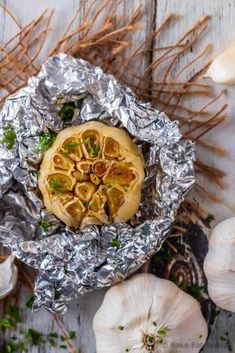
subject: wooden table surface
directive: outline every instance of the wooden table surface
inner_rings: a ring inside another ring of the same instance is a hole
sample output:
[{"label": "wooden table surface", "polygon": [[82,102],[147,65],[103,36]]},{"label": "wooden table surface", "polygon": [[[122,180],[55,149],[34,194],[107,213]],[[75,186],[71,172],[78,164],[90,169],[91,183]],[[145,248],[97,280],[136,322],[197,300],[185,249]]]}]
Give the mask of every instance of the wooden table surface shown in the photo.
[{"label": "wooden table surface", "polygon": [[[160,24],[167,14],[173,12],[181,15],[182,19],[177,25],[171,35],[176,37],[205,15],[212,15],[212,24],[206,35],[206,39],[213,45],[213,56],[225,49],[235,37],[235,0],[143,0],[146,11],[143,20],[147,22],[147,30],[151,31],[152,26]],[[235,190],[234,186],[235,176],[235,149],[234,145],[235,125],[233,114],[234,110],[234,88],[229,88],[226,100],[230,105],[228,121],[223,126],[210,132],[208,136],[210,140],[219,142],[228,152],[227,157],[223,158],[209,154],[205,157],[210,164],[223,168],[227,173],[225,180],[226,189],[217,191],[222,200],[221,204],[204,204],[216,217],[216,222],[227,217],[234,215],[235,207]],[[101,303],[105,290],[87,295],[71,304],[69,310],[64,316],[63,320],[67,328],[77,332],[76,344],[79,348],[79,353],[95,353],[95,345],[92,324],[94,314]],[[48,7],[57,9],[52,24],[54,29],[50,36],[52,42],[63,30],[82,0],[2,0],[2,3],[10,8],[23,25],[27,23]],[[32,327],[44,332],[59,331],[51,315],[44,310],[31,315],[29,311],[25,310],[25,302],[29,294],[24,289],[22,293],[21,304],[24,317],[24,322],[19,329],[23,328]],[[223,342],[219,339],[226,331],[230,331],[231,337],[235,337],[235,322],[234,317],[228,318],[222,313],[205,349],[204,352],[215,352],[224,353],[228,351]],[[8,38],[14,34],[15,29],[8,17],[0,11],[0,44],[4,43]],[[124,0],[121,10],[124,15],[133,10],[140,2],[136,0]],[[36,347],[29,353],[63,352],[66,350],[53,348],[49,346],[40,348]],[[211,185],[205,179],[204,186],[210,189]],[[146,33],[140,32],[139,40],[143,39]],[[202,153],[199,147],[198,156]],[[89,6],[90,0],[85,6]],[[113,351],[110,346],[110,353]]]}]

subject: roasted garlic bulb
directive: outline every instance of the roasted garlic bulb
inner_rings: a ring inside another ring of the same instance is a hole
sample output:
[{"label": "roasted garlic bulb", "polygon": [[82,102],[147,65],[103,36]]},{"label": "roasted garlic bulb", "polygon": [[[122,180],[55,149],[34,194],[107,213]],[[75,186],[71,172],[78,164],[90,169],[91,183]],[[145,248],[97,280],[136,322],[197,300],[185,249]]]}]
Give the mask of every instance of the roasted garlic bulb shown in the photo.
[{"label": "roasted garlic bulb", "polygon": [[84,228],[86,225],[123,222],[129,220],[137,211],[140,203],[141,195],[141,188],[144,177],[144,161],[140,151],[125,131],[97,122],[92,121],[78,126],[67,128],[59,133],[53,145],[45,153],[40,170],[38,185],[43,197],[45,205],[49,212],[53,213],[68,226]]}]

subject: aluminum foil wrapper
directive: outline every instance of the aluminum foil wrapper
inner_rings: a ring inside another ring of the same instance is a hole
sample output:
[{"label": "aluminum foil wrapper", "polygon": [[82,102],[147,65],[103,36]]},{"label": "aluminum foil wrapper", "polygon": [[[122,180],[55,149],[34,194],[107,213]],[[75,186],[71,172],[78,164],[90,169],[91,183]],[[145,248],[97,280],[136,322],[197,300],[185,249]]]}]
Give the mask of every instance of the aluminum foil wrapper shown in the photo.
[{"label": "aluminum foil wrapper", "polygon": [[[180,133],[176,122],[170,121],[164,113],[152,108],[150,104],[141,102],[130,89],[122,85],[111,75],[104,73],[100,67],[96,67],[83,60],[73,58],[64,54],[60,54],[47,60],[38,75],[29,79],[28,85],[7,99],[1,112],[0,125],[0,140],[2,140],[5,125],[11,123],[16,134],[16,142],[10,151],[1,142],[0,150],[0,242],[11,250],[14,255],[26,264],[38,270],[35,286],[35,295],[34,310],[44,307],[54,312],[64,312],[69,301],[89,291],[109,286],[124,279],[143,265],[160,247],[170,229],[178,209],[186,193],[194,182],[194,144],[190,141],[180,140]],[[71,230],[55,217],[47,213],[37,189],[37,171],[43,156],[35,152],[41,133],[49,131],[59,132],[68,125],[58,114],[61,107],[60,100],[77,102],[77,108],[71,123],[77,125],[93,119],[101,121],[107,124],[127,129],[144,154],[146,167],[142,201],[139,211],[129,223],[104,225],[100,227],[91,226],[82,230]],[[39,225],[39,219],[45,215],[52,225],[46,233]],[[119,248],[111,246],[114,238],[121,242]]]}]

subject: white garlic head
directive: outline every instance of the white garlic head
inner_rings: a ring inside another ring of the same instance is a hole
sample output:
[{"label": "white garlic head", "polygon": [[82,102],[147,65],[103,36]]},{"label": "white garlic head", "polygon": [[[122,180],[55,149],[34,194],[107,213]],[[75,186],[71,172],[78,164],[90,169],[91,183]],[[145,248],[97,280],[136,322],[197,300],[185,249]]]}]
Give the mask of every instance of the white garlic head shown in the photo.
[{"label": "white garlic head", "polygon": [[16,258],[12,255],[10,255],[4,262],[0,263],[0,299],[2,299],[8,295],[14,288],[16,284],[18,275],[18,270],[15,264],[14,263],[14,258]]},{"label": "white garlic head", "polygon": [[218,224],[212,231],[209,242],[209,249],[204,262],[204,271],[208,281],[208,291],[210,296],[214,303],[223,309],[235,312],[235,236],[235,216]]},{"label": "white garlic head", "polygon": [[235,82],[235,43],[231,44],[226,50],[213,60],[205,76],[207,77],[211,77],[213,81],[218,82],[216,83],[234,84]]},{"label": "white garlic head", "polygon": [[97,353],[146,353],[150,352],[163,353],[173,352],[182,353],[198,353],[201,349],[205,342],[207,337],[207,325],[205,320],[202,315],[199,303],[193,298],[177,287],[173,282],[163,279],[158,278],[150,274],[138,274],[130,279],[114,286],[107,292],[100,308],[96,314],[93,323],[96,339]]}]

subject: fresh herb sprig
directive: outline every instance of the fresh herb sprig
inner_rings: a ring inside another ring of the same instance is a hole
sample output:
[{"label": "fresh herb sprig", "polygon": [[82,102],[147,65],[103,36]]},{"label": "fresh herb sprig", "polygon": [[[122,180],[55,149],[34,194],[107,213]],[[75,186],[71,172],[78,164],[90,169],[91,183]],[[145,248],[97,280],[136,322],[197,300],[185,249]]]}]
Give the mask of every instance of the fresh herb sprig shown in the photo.
[{"label": "fresh herb sprig", "polygon": [[12,149],[15,143],[16,139],[16,134],[15,132],[12,124],[8,123],[7,125],[3,127],[3,131],[4,131],[3,135],[2,142],[6,147],[8,150]]},{"label": "fresh herb sprig", "polygon": [[93,145],[91,144],[94,139],[94,136],[90,135],[92,136],[88,136],[88,138],[86,138],[83,142],[88,149],[89,152],[92,158],[98,156],[99,148],[99,144],[97,144],[97,143]]},{"label": "fresh herb sprig", "polygon": [[65,120],[71,120],[73,118],[76,107],[75,103],[73,102],[68,102],[64,103],[62,107],[58,113],[58,115],[64,119]]},{"label": "fresh herb sprig", "polygon": [[[0,320],[0,330],[7,331],[7,336],[11,336],[8,340],[1,340],[0,345],[0,353],[15,353],[19,351],[29,353],[33,346],[51,345],[53,347],[68,348],[63,344],[61,343],[65,341],[65,336],[59,336],[59,334],[55,332],[51,332],[47,334],[45,334],[33,328],[30,328],[23,332],[22,331],[19,338],[11,333],[17,328],[17,324],[22,322],[19,310],[15,305],[9,305],[6,310],[3,319]],[[72,340],[76,339],[76,332],[71,330],[68,334],[68,339]],[[29,309],[32,306],[26,304]]]},{"label": "fresh herb sprig", "polygon": [[51,227],[52,223],[47,220],[46,217],[41,217],[39,221],[38,222],[39,225],[42,229],[43,230],[46,232],[48,232],[49,228]]},{"label": "fresh herb sprig", "polygon": [[51,188],[53,189],[53,192],[54,190],[56,194],[60,194],[64,192],[65,190],[61,182],[58,178],[55,177],[51,179],[49,183]]},{"label": "fresh herb sprig", "polygon": [[39,143],[38,147],[35,148],[35,153],[43,153],[54,143],[56,136],[52,133],[46,132],[48,133],[43,133],[39,138]]}]

